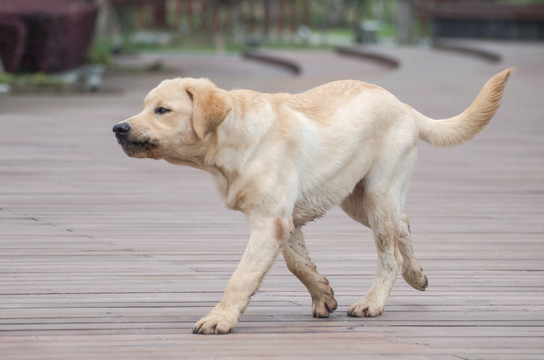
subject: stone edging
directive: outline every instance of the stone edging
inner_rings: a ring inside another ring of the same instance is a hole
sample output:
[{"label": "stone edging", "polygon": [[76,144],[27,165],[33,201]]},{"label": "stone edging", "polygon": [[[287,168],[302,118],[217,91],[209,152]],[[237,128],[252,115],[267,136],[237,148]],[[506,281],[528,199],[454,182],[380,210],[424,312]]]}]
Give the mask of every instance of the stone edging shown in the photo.
[{"label": "stone edging", "polygon": [[302,69],[300,65],[296,62],[285,59],[280,57],[268,55],[266,53],[262,53],[258,51],[246,51],[242,53],[242,58],[249,59],[258,61],[281,67],[295,75],[297,76],[302,74]]},{"label": "stone edging", "polygon": [[451,51],[459,53],[465,55],[476,57],[483,60],[493,63],[498,63],[502,61],[501,55],[495,52],[488,50],[483,49],[473,44],[471,45],[466,43],[466,41],[462,42],[458,40],[452,39],[437,38],[432,41],[432,48],[438,50]]},{"label": "stone edging", "polygon": [[360,49],[362,48],[343,47],[339,47],[335,49],[336,53],[342,55],[358,57],[363,59],[381,63],[383,65],[395,69],[399,67],[401,62],[395,58],[376,52]]}]

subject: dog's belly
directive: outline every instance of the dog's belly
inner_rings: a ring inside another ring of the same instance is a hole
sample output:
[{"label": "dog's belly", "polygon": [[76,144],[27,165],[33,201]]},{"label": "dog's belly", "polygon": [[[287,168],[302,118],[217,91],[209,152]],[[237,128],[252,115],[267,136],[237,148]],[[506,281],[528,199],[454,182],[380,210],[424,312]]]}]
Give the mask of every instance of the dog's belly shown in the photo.
[{"label": "dog's belly", "polygon": [[320,206],[315,206],[318,204],[311,204],[307,202],[298,202],[295,206],[293,213],[293,222],[296,227],[300,227],[309,222],[324,215],[327,211],[330,206],[326,207],[322,205]]},{"label": "dog's belly", "polygon": [[304,168],[311,169],[305,173],[301,173],[297,176],[301,181],[299,193],[297,200],[295,201],[293,213],[293,222],[295,226],[301,226],[308,222],[325,215],[328,210],[332,207],[339,204],[352,193],[358,183],[365,177],[372,165],[375,155],[372,147],[360,149],[354,146],[352,151],[345,150],[343,158],[339,160],[340,156],[331,156],[331,159],[335,159],[336,163],[332,165],[321,160],[316,160],[312,163],[321,165],[319,169],[313,168],[308,165]]},{"label": "dog's belly", "polygon": [[330,208],[341,203],[347,196],[349,196],[360,179],[358,176],[357,178],[352,180],[346,181],[341,185],[337,182],[333,182],[327,186],[322,186],[311,192],[305,192],[303,196],[296,201],[293,212],[293,222],[295,226],[301,226],[317,218],[324,216]]}]

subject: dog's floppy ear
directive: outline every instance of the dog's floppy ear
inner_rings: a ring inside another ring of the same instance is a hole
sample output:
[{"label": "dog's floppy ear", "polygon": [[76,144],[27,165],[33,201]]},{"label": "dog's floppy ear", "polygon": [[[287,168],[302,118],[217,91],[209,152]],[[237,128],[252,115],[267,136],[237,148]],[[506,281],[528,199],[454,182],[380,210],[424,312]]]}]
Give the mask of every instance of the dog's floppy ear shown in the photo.
[{"label": "dog's floppy ear", "polygon": [[217,88],[211,81],[204,79],[199,79],[186,84],[186,90],[193,103],[193,127],[197,135],[200,139],[204,139],[209,133],[213,131],[221,124],[228,114],[231,109],[228,103],[228,91]]}]

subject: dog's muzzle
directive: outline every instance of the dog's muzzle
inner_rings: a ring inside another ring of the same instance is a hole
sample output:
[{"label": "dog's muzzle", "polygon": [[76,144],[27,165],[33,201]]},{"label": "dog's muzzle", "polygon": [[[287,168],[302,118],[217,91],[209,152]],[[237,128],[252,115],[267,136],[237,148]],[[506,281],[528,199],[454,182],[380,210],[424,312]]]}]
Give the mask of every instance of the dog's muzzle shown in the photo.
[{"label": "dog's muzzle", "polygon": [[130,135],[131,131],[131,126],[127,123],[119,123],[113,127],[113,133],[114,132],[118,142],[120,144],[127,155],[133,157],[155,157],[151,151],[158,147],[158,141],[147,138],[138,138]]}]

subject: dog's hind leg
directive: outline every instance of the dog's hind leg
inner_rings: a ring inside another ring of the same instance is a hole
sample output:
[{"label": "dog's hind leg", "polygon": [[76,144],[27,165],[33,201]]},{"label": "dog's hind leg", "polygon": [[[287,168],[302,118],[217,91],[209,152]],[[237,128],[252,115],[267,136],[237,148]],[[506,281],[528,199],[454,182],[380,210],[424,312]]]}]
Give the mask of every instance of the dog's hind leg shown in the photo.
[{"label": "dog's hind leg", "polygon": [[428,286],[428,282],[427,277],[423,274],[421,266],[418,263],[415,257],[412,244],[409,221],[406,215],[402,213],[402,218],[407,230],[402,233],[399,239],[398,247],[403,258],[402,269],[402,275],[405,281],[415,289],[422,291]]},{"label": "dog's hind leg", "polygon": [[337,303],[334,297],[334,293],[328,282],[327,278],[320,274],[317,270],[315,265],[311,260],[306,247],[303,233],[301,227],[296,227],[294,231],[282,248],[284,258],[289,269],[306,287],[312,298],[312,312],[314,317],[325,318],[329,316],[337,307]]},{"label": "dog's hind leg", "polygon": [[380,315],[383,313],[387,299],[396,280],[398,272],[402,265],[403,261],[403,257],[398,248],[399,241],[402,231],[401,227],[400,210],[396,209],[393,202],[382,202],[382,198],[367,193],[364,199],[365,212],[368,216],[368,223],[373,231],[378,255],[377,264],[377,269],[374,282],[371,288],[362,300],[352,305],[348,311],[348,315],[358,317],[372,317]]},{"label": "dog's hind leg", "polygon": [[[427,277],[423,274],[421,266],[418,264],[414,254],[411,237],[408,217],[403,213],[401,217],[405,227],[401,227],[398,244],[398,248],[403,258],[402,265],[402,275],[406,282],[414,288],[418,290],[424,291],[428,284]],[[355,188],[351,195],[342,202],[341,207],[348,216],[365,226],[370,227],[365,209],[363,205],[364,193],[364,185],[361,181]]]},{"label": "dog's hind leg", "polygon": [[351,195],[343,201],[342,208],[348,215],[363,224],[370,227],[373,231],[378,255],[377,271],[373,285],[370,290],[361,301],[352,305],[348,311],[348,315],[372,317],[380,315],[384,309],[387,298],[395,282],[399,270],[402,269],[403,275],[412,286],[421,289],[425,288],[427,281],[415,259],[412,248],[407,218],[402,212],[406,189],[416,157],[416,151],[405,150],[397,155],[399,161],[392,161],[390,156],[387,161],[376,163],[373,170],[368,173],[364,180],[358,183]]}]

